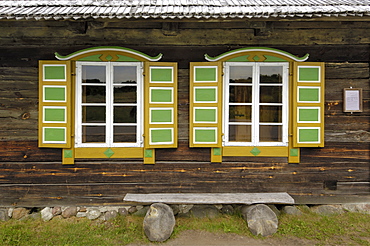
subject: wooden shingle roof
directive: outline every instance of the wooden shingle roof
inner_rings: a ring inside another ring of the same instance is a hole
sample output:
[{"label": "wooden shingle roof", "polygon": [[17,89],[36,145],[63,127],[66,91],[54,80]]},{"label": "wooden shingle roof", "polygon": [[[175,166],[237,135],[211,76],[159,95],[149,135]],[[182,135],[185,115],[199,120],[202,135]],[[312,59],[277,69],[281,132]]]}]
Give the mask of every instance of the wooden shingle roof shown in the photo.
[{"label": "wooden shingle roof", "polygon": [[169,19],[175,19],[194,18],[198,19],[223,18],[273,18],[306,17],[304,18],[323,17],[352,16],[362,17],[370,15],[370,0],[27,0],[29,1],[20,0],[6,1],[0,0],[0,19],[88,19],[92,18],[97,19],[127,19],[131,18],[144,19],[154,18]]}]

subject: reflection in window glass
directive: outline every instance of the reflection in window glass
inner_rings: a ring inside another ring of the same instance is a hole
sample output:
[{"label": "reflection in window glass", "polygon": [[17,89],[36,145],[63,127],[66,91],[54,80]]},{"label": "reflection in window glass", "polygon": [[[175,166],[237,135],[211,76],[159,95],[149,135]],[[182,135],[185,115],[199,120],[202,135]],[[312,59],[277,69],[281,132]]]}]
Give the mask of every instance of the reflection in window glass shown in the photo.
[{"label": "reflection in window glass", "polygon": [[131,142],[135,142],[137,141],[136,136],[136,126],[114,126],[114,131],[113,142],[118,143]]},{"label": "reflection in window glass", "polygon": [[85,143],[103,143],[106,141],[105,132],[105,126],[82,126],[82,142]]},{"label": "reflection in window glass", "polygon": [[82,83],[105,83],[106,81],[106,67],[104,66],[92,66],[88,65],[90,66],[82,66]]},{"label": "reflection in window glass", "polygon": [[279,66],[260,66],[260,83],[282,83],[283,67]]},{"label": "reflection in window glass", "polygon": [[260,102],[263,103],[282,103],[282,87],[280,86],[261,86],[260,89]]},{"label": "reflection in window glass", "polygon": [[82,88],[82,103],[105,103],[106,99],[106,87],[104,86],[90,86],[83,85]]},{"label": "reflection in window glass", "polygon": [[274,123],[281,123],[282,121],[282,107],[280,106],[260,106],[260,111],[259,109],[260,115],[260,122],[269,123],[267,122]]},{"label": "reflection in window glass", "polygon": [[114,66],[113,69],[113,83],[116,84],[125,84],[123,83],[135,84],[137,81],[137,67],[135,66]]},{"label": "reflection in window glass", "polygon": [[230,69],[229,82],[232,83],[252,83],[253,71],[253,67],[251,66],[231,66]]},{"label": "reflection in window glass", "polygon": [[250,86],[230,86],[229,101],[229,102],[234,103],[251,103],[252,101],[252,87]]},{"label": "reflection in window glass", "polygon": [[82,109],[82,123],[105,123],[106,119],[106,110],[105,106],[83,106]]},{"label": "reflection in window glass", "polygon": [[230,105],[229,108],[229,121],[232,122],[251,122],[252,116],[252,107],[247,105]]},{"label": "reflection in window glass", "polygon": [[260,137],[259,141],[262,142],[281,142],[282,140],[282,126],[276,125],[270,126],[272,125],[261,125],[260,128],[259,133],[260,131]]},{"label": "reflection in window glass", "polygon": [[137,101],[137,87],[135,86],[114,86],[113,97],[114,95],[114,103],[136,103]]},{"label": "reflection in window glass", "polygon": [[251,142],[251,126],[249,125],[230,125],[229,128],[229,141],[246,142]]},{"label": "reflection in window glass", "polygon": [[137,109],[136,111],[136,106],[115,106],[114,109],[114,119],[113,123],[136,123],[136,115]]}]

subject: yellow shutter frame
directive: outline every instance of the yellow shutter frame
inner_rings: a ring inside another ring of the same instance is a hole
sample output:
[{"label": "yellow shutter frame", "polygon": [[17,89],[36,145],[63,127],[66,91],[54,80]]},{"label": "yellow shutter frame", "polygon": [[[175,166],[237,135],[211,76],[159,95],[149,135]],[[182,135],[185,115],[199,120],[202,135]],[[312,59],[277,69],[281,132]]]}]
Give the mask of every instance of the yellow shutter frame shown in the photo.
[{"label": "yellow shutter frame", "polygon": [[161,62],[145,62],[145,66],[144,73],[145,77],[144,96],[144,140],[145,149],[166,148],[177,148],[178,137],[177,118],[177,86],[177,63]]},{"label": "yellow shutter frame", "polygon": [[[189,114],[190,118],[189,147],[211,147],[218,148],[222,147],[222,62],[190,62],[190,88],[189,92],[190,96],[190,110]],[[222,156],[219,149],[217,149],[217,155]]]},{"label": "yellow shutter frame", "polygon": [[324,94],[325,96],[325,65],[321,62],[293,62],[293,100],[292,104],[293,126],[293,147],[324,147],[324,113],[325,109],[324,105],[325,101]]},{"label": "yellow shutter frame", "polygon": [[72,137],[72,99],[71,76],[71,61],[39,61],[39,135],[39,147],[60,148],[71,148],[72,144],[71,135]]}]

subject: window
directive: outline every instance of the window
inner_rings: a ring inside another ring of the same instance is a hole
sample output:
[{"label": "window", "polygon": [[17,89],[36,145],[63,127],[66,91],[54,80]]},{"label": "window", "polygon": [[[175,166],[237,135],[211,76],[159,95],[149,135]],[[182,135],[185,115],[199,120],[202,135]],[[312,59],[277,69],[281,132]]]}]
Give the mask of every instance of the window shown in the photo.
[{"label": "window", "polygon": [[224,122],[223,127],[225,135],[224,140],[224,146],[286,146],[288,141],[288,74],[289,68],[288,63],[257,63],[225,62],[224,89]]},{"label": "window", "polygon": [[129,63],[110,62],[108,63],[94,62],[77,62],[76,95],[76,147],[136,147],[141,146],[142,142],[142,92],[142,64],[137,62]]}]

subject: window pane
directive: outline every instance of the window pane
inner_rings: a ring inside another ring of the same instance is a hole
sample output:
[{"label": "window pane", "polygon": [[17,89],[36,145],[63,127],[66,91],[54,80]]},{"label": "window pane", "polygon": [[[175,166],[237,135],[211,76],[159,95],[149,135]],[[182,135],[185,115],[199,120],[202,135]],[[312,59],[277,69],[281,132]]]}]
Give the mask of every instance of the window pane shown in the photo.
[{"label": "window pane", "polygon": [[106,139],[105,136],[105,126],[82,126],[82,143],[105,143]]},{"label": "window pane", "polygon": [[137,87],[135,86],[115,86],[114,89],[114,103],[136,103],[137,101]]},{"label": "window pane", "polygon": [[252,73],[253,68],[250,66],[231,66],[230,69],[230,73],[229,82],[232,83],[252,83],[252,77],[253,71]]},{"label": "window pane", "polygon": [[260,141],[263,142],[281,142],[282,140],[282,126],[268,126],[262,125],[259,130],[260,132]]},{"label": "window pane", "polygon": [[137,106],[115,106],[114,109],[114,123],[136,123]]},{"label": "window pane", "polygon": [[251,142],[251,126],[249,125],[230,125],[229,128],[229,141],[247,142]]},{"label": "window pane", "polygon": [[282,83],[283,68],[280,66],[260,66],[260,83]]},{"label": "window pane", "polygon": [[136,126],[114,126],[114,133],[113,140],[115,143],[120,142],[136,142]]},{"label": "window pane", "polygon": [[135,66],[114,66],[113,69],[114,69],[113,74],[113,83],[118,84],[122,84],[126,83],[135,84],[137,81],[137,67]]},{"label": "window pane", "polygon": [[82,68],[82,83],[105,83],[106,81],[106,67],[104,66],[91,66],[83,65]]},{"label": "window pane", "polygon": [[252,111],[251,106],[245,105],[231,105],[233,106],[229,106],[229,121],[232,122],[251,122],[251,113]]},{"label": "window pane", "polygon": [[266,123],[267,122],[281,123],[282,121],[282,107],[280,106],[260,106],[260,122]]},{"label": "window pane", "polygon": [[280,86],[261,86],[260,89],[260,102],[263,103],[281,103],[282,101],[282,87]]},{"label": "window pane", "polygon": [[230,86],[229,101],[229,102],[234,103],[251,103],[252,101],[252,87],[250,86]]},{"label": "window pane", "polygon": [[82,103],[105,103],[106,97],[106,87],[104,86],[82,86]]},{"label": "window pane", "polygon": [[82,123],[105,123],[106,115],[106,110],[105,106],[82,106]]}]

